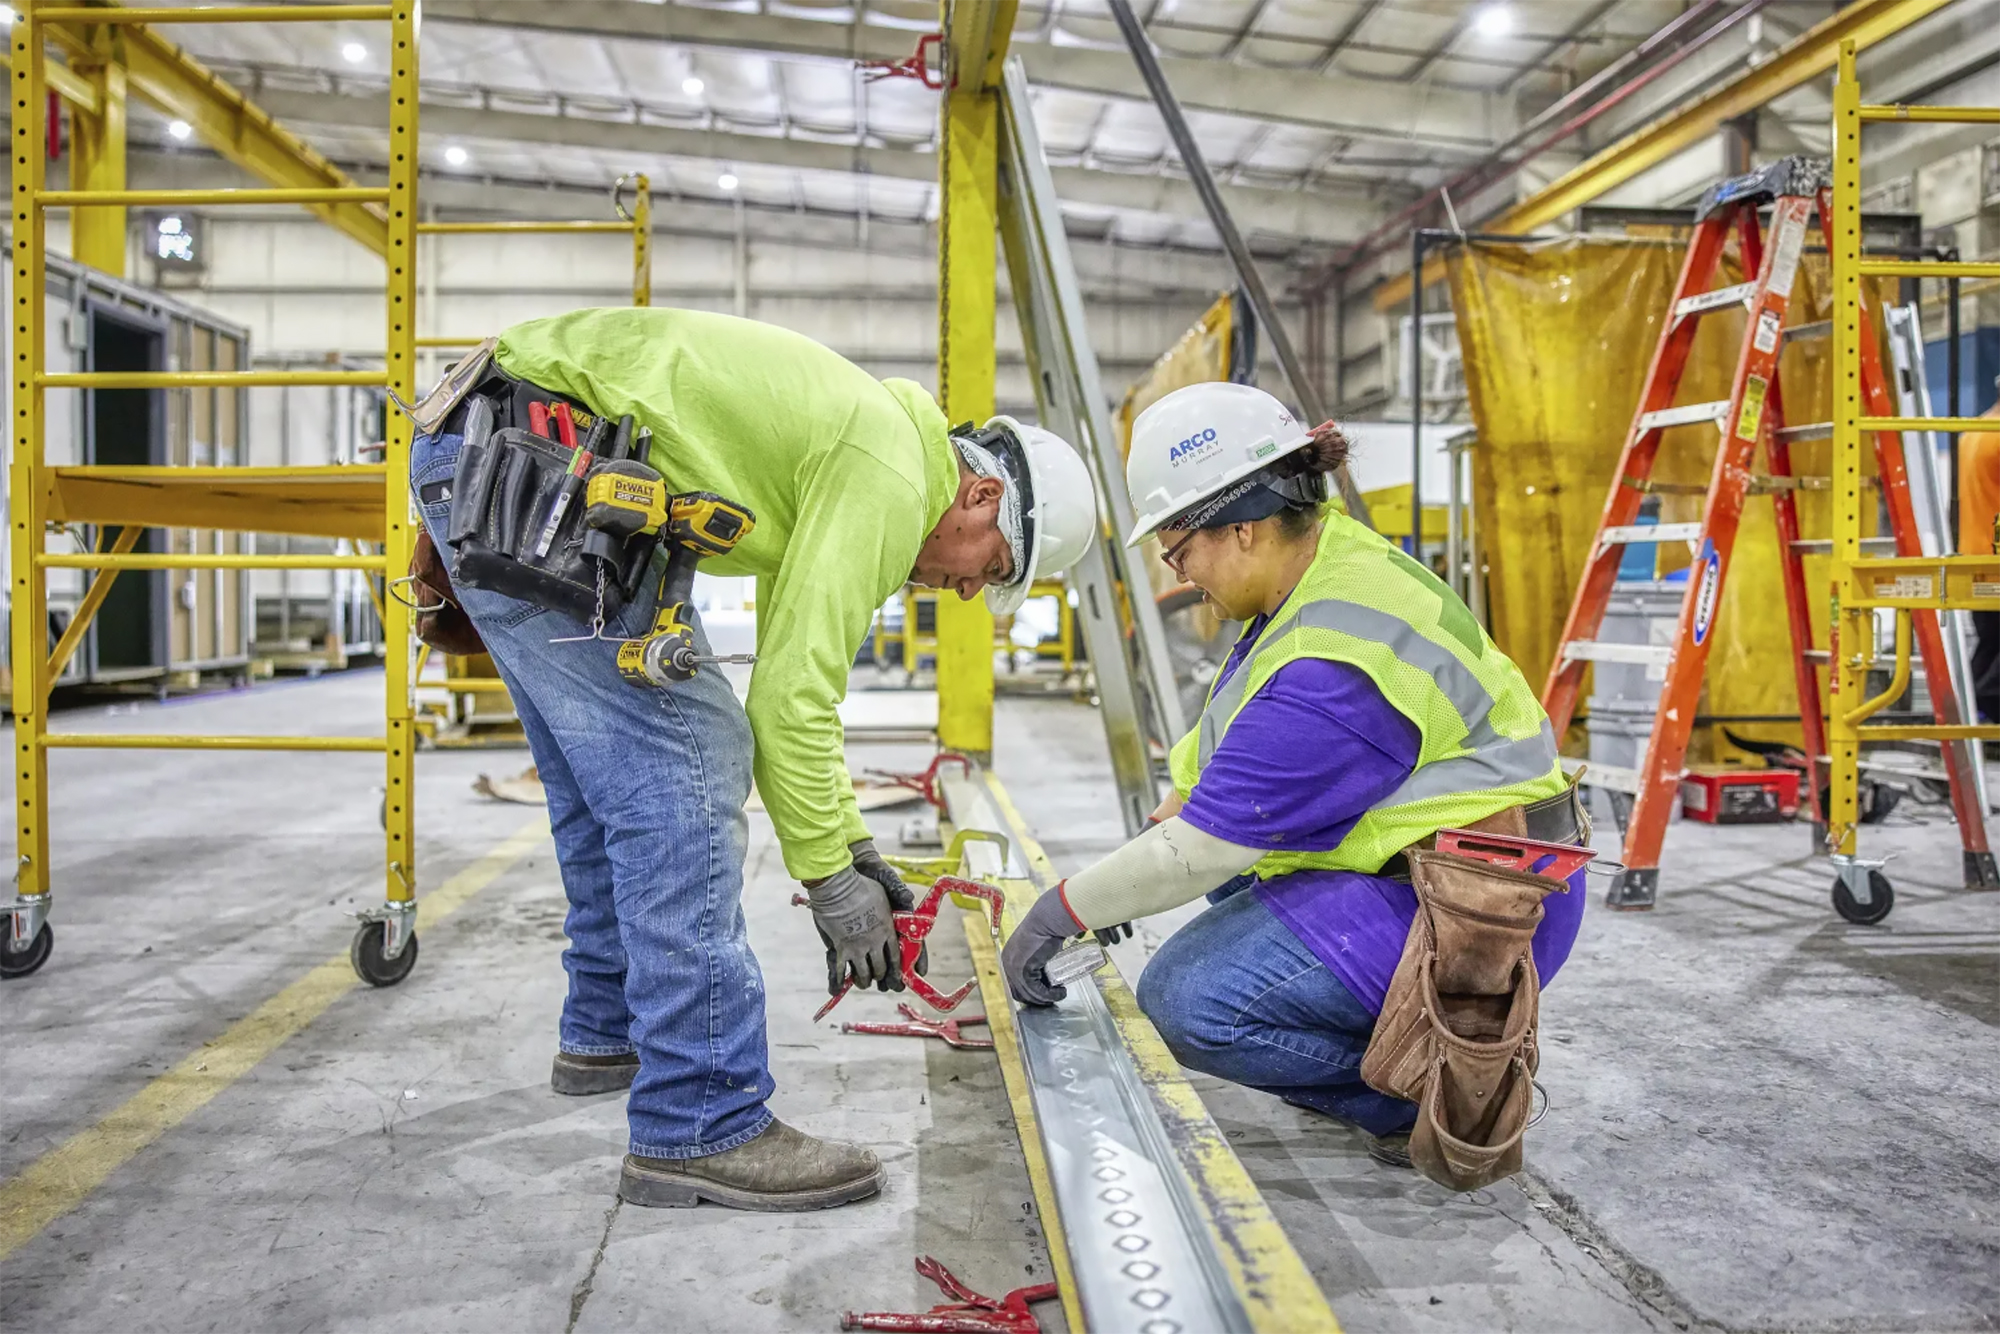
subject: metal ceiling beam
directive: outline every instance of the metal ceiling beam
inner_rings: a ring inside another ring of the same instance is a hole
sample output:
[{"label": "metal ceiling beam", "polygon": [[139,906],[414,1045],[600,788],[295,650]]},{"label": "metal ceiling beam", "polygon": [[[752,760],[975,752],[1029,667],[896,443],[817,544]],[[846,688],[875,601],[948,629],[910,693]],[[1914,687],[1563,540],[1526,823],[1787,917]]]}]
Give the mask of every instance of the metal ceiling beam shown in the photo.
[{"label": "metal ceiling beam", "polygon": [[[870,175],[932,184],[935,180],[936,155],[911,150],[835,144],[722,131],[687,129],[565,116],[466,108],[425,102],[420,113],[426,136],[461,140],[535,144],[737,164],[757,163],[801,170]],[[1223,188],[1231,209],[1244,228],[1333,244],[1353,241],[1386,212],[1385,204],[1362,191],[1310,193],[1234,186]],[[1205,219],[1206,214],[1191,184],[1181,179],[1062,167],[1054,172],[1059,193],[1066,203]],[[386,106],[379,99],[266,88],[260,96],[273,113],[295,124],[381,130]]]},{"label": "metal ceiling beam", "polygon": [[[420,202],[451,218],[612,219],[607,183],[458,175],[426,169],[421,175]],[[860,252],[928,260],[933,254],[933,230],[923,218],[869,214],[865,237],[857,230],[855,212],[742,202],[751,240],[841,253]],[[1164,267],[1156,285],[1163,294],[1183,293],[1204,304],[1228,281],[1226,263],[1213,249],[1170,243],[1124,243],[1083,235],[1072,221],[1072,242],[1078,255],[1094,261],[1084,272],[1093,283],[1116,285],[1120,274],[1129,272],[1133,256],[1156,256]],[[252,183],[238,170],[209,154],[135,144],[129,154],[131,188],[234,188]],[[738,231],[736,199],[675,197],[655,185],[655,235],[733,239]],[[343,157],[336,163],[365,185],[381,183],[384,163]],[[273,206],[230,210],[231,218],[290,218],[290,210]],[[1280,241],[1259,253],[1281,261],[1297,246]],[[1181,262],[1193,262],[1191,270],[1172,267]],[[671,200],[670,214],[657,206]],[[1105,259],[1113,251],[1124,259]]]},{"label": "metal ceiling beam", "polygon": [[[280,188],[350,187],[354,184],[343,172],[213,72],[145,25],[125,25],[114,32],[52,23],[46,27],[55,43],[73,59],[123,64],[130,92],[173,118],[187,122],[201,141],[258,179]],[[334,203],[303,206],[378,255],[388,253],[387,217],[379,204]],[[386,128],[387,93],[373,105]]]},{"label": "metal ceiling beam", "polygon": [[[1520,235],[1550,224],[1717,132],[1728,121],[1752,111],[1829,71],[1835,64],[1841,42],[1854,39],[1863,49],[1944,7],[1951,0],[1855,0],[1752,68],[1613,144],[1495,218],[1477,223],[1480,231]],[[1404,272],[1378,286],[1372,301],[1378,312],[1396,308],[1408,300],[1413,276]],[[1423,276],[1426,286],[1443,276],[1442,260],[1426,265]]]},{"label": "metal ceiling beam", "polygon": [[1358,34],[1383,4],[1385,0],[1364,0],[1314,63],[1313,69],[1323,73]]},{"label": "metal ceiling beam", "polygon": [[1402,76],[1405,80],[1414,81],[1423,77],[1437,62],[1445,57],[1470,28],[1478,13],[1480,6],[1476,4],[1469,4],[1436,43],[1425,51]]},{"label": "metal ceiling beam", "polygon": [[[1484,93],[1239,65],[1213,60],[1162,55],[1161,64],[1190,110],[1300,125],[1372,141],[1415,142],[1429,147],[1469,152],[1488,147],[1508,128],[1509,102]],[[838,23],[635,0],[565,0],[560,4],[525,4],[515,0],[426,0],[427,21],[511,27],[624,42],[645,40],[782,57],[842,62],[901,59],[912,53],[918,33],[875,25]],[[1023,60],[1030,84],[1134,101],[1151,100],[1124,52],[1023,42],[1012,50]]]},{"label": "metal ceiling beam", "polygon": [[1511,91],[1524,77],[1540,69],[1544,62],[1554,57],[1576,42],[1586,32],[1620,4],[1623,0],[1602,0],[1587,10],[1578,20],[1548,43],[1526,64],[1502,85],[1502,92]]}]

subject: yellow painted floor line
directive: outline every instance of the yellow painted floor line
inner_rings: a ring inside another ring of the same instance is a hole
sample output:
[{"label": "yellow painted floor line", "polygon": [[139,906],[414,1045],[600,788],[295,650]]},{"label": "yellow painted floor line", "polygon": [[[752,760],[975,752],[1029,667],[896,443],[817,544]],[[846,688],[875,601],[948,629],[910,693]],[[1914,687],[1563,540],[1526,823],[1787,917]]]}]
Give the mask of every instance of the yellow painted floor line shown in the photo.
[{"label": "yellow painted floor line", "polygon": [[[34,1161],[19,1175],[0,1185],[0,1260],[4,1258],[82,1202],[123,1164],[196,1112],[361,983],[344,948],[145,1087],[98,1122]],[[421,899],[420,926],[432,928],[489,885],[549,836],[545,817],[538,817]]]}]

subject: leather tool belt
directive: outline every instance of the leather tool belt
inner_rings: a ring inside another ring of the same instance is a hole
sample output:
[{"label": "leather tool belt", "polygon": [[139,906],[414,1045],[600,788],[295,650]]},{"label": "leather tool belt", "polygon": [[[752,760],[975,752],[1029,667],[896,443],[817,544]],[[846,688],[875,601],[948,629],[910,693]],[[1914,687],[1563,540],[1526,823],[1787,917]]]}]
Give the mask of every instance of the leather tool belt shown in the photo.
[{"label": "leather tool belt", "polygon": [[615,428],[587,406],[505,373],[492,359],[496,340],[490,339],[450,371],[430,394],[406,411],[420,431],[462,434],[463,442],[451,486],[446,535],[452,581],[457,587],[488,590],[551,609],[582,622],[615,615],[637,594],[659,542],[657,532],[615,537],[586,530],[578,449],[538,433],[533,424],[546,423],[554,412],[566,412],[590,458],[591,473],[644,451],[644,437],[632,438],[629,418]]},{"label": "leather tool belt", "polygon": [[[1472,1191],[1520,1170],[1538,1057],[1539,982],[1531,942],[1544,914],[1543,897],[1567,889],[1558,881],[1435,849],[1433,838],[1405,850],[1401,860],[1419,901],[1415,918],[1362,1063],[1362,1079],[1380,1092],[1418,1104],[1418,1119],[1410,1138],[1410,1160],[1425,1176],[1454,1190]],[[1562,793],[1537,803],[1509,808],[1471,826],[1476,832],[1582,846],[1590,839],[1589,817],[1574,782]]]}]

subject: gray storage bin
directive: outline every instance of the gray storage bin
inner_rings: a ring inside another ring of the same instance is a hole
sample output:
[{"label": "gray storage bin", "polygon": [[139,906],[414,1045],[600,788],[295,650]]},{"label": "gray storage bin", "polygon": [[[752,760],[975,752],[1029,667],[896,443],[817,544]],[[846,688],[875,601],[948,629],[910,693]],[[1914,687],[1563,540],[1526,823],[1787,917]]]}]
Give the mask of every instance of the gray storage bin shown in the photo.
[{"label": "gray storage bin", "polygon": [[[1622,581],[1614,585],[1596,640],[1607,643],[1670,644],[1681,612],[1686,582],[1646,581]],[[1600,662],[1594,664],[1594,700],[1650,708],[1657,704],[1664,682],[1664,668],[1657,666]]]}]

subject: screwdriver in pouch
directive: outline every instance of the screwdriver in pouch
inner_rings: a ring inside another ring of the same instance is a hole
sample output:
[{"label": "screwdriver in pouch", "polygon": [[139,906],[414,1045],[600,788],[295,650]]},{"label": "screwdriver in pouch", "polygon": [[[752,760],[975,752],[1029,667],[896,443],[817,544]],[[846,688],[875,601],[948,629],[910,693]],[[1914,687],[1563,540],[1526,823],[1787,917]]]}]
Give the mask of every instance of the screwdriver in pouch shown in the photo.
[{"label": "screwdriver in pouch", "polygon": [[541,558],[546,556],[554,541],[559,525],[573,498],[581,488],[583,480],[593,461],[592,455],[578,444],[571,409],[565,401],[554,404],[552,415],[562,443],[572,448],[572,453],[564,479],[552,504],[549,516],[536,543],[535,556]]}]

